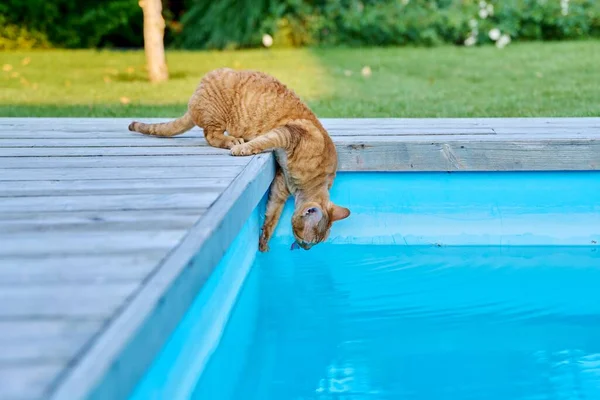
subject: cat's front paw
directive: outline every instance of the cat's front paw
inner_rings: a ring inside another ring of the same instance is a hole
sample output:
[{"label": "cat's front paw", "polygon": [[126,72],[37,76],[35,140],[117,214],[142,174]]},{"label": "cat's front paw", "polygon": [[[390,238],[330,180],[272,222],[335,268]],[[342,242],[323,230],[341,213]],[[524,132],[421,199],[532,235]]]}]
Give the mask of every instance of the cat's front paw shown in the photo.
[{"label": "cat's front paw", "polygon": [[248,143],[246,143],[242,144],[234,145],[231,149],[231,155],[236,156],[246,156],[254,154],[256,154],[252,148]]},{"label": "cat's front paw", "polygon": [[261,235],[259,242],[259,251],[262,252],[267,252],[269,251],[268,240],[266,237],[262,236]]}]

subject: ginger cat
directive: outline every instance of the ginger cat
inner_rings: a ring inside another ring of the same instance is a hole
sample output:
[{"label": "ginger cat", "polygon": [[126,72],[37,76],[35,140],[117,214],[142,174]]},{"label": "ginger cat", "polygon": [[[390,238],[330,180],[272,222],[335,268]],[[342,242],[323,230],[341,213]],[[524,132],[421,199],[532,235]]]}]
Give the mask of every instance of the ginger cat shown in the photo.
[{"label": "ginger cat", "polygon": [[265,218],[259,243],[259,251],[269,251],[268,243],[280,218],[285,203],[291,194],[295,198],[295,210],[291,219],[295,240],[291,248],[298,246],[306,250],[327,239],[333,222],[346,218],[350,215],[350,210],[331,203],[329,192],[336,174],[337,164],[337,153],[331,138],[313,113],[296,94],[275,78],[263,73],[254,71],[236,71],[227,67],[210,72],[204,76],[189,102],[187,114],[169,123],[147,124],[133,121],[129,126],[129,130],[151,135],[168,137],[184,133],[196,125],[204,130],[204,136],[211,146],[230,150],[233,156],[246,156],[273,149],[279,166],[270,189]]}]

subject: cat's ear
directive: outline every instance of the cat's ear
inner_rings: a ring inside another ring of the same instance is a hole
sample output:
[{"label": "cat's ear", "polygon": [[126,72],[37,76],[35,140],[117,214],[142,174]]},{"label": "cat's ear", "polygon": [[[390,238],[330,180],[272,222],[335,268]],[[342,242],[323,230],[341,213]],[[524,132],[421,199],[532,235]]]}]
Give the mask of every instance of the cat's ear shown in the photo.
[{"label": "cat's ear", "polygon": [[314,219],[318,221],[322,218],[323,214],[322,210],[318,207],[314,206],[316,207],[309,207],[304,210],[303,215],[306,218]]},{"label": "cat's ear", "polygon": [[305,226],[316,226],[321,220],[323,216],[323,212],[321,208],[315,206],[313,207],[307,207],[303,212],[303,219],[305,223]]},{"label": "cat's ear", "polygon": [[332,204],[331,209],[331,218],[332,222],[333,222],[347,218],[350,214],[350,210],[347,208],[339,206]]}]

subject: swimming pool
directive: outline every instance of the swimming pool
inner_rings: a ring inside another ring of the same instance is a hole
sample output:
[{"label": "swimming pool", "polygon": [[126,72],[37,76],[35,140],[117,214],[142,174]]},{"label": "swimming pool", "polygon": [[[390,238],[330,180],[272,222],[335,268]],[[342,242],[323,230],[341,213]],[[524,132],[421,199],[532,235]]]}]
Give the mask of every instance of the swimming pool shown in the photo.
[{"label": "swimming pool", "polygon": [[131,395],[131,399],[291,400],[306,399],[572,399],[600,397],[600,249],[600,172],[514,172],[504,173],[341,173],[332,192],[335,201],[352,209],[352,216],[333,227],[330,241],[311,250],[290,252],[289,204],[267,254],[256,254],[256,243],[264,202],[257,207],[185,316]]}]

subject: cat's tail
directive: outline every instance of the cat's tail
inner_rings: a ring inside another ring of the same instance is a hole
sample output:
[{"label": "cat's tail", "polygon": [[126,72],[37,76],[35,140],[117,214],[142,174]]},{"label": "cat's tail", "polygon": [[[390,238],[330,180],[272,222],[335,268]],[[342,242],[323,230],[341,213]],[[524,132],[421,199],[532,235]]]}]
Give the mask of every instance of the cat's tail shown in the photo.
[{"label": "cat's tail", "polygon": [[165,137],[169,137],[181,134],[193,128],[195,125],[188,111],[182,117],[172,121],[164,123],[149,124],[133,121],[129,126],[129,130],[149,135]]}]

